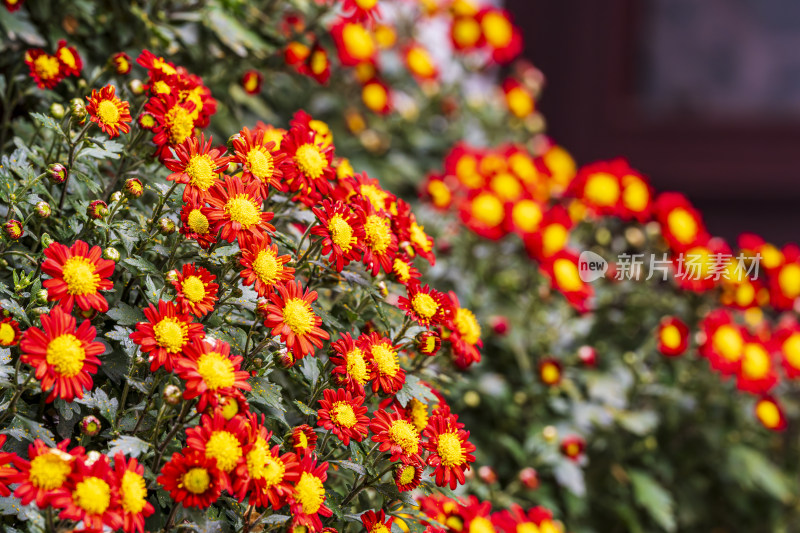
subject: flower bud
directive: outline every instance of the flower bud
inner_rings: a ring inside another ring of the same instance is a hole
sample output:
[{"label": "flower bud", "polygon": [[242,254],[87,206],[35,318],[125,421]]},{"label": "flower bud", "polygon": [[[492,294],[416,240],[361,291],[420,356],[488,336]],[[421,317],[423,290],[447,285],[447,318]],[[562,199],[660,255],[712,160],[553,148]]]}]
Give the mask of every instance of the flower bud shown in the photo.
[{"label": "flower bud", "polygon": [[63,119],[66,113],[66,111],[63,105],[57,102],[51,104],[49,111],[51,116],[56,119],[59,120]]},{"label": "flower bud", "polygon": [[123,198],[124,197],[122,192],[121,191],[117,191],[112,194],[110,198],[111,202],[120,202]]},{"label": "flower bud", "polygon": [[100,200],[93,200],[87,208],[87,216],[91,219],[100,219],[108,215],[107,205],[104,201]]},{"label": "flower bud", "polygon": [[159,221],[159,230],[161,234],[166,236],[171,234],[175,232],[176,228],[175,223],[167,217],[162,217]]},{"label": "flower bud", "polygon": [[40,240],[44,249],[50,246],[54,241],[52,237],[49,234],[45,233],[41,236]]},{"label": "flower bud", "polygon": [[378,284],[378,288],[383,298],[385,298],[389,295],[389,291],[385,282],[385,281],[381,280]]},{"label": "flower bud", "polygon": [[51,209],[50,204],[44,201],[41,201],[36,203],[34,208],[36,213],[39,217],[44,219],[48,218],[51,214]]},{"label": "flower bud", "polygon": [[228,149],[231,153],[235,152],[234,141],[235,141],[241,138],[241,134],[239,133],[234,133],[234,134],[230,136],[227,140],[226,145]]},{"label": "flower bud", "polygon": [[495,470],[491,466],[487,465],[482,465],[478,470],[478,476],[484,483],[488,484],[492,484],[497,482],[497,475]]},{"label": "flower bud", "polygon": [[84,119],[87,113],[85,103],[81,98],[75,98],[70,101],[70,111],[73,117],[80,121]]},{"label": "flower bud", "polygon": [[130,197],[135,198],[141,197],[144,191],[143,186],[140,180],[136,178],[130,178],[125,182],[124,189],[124,193]]},{"label": "flower bud", "polygon": [[257,301],[256,311],[260,317],[264,318],[268,315],[268,311],[269,301],[263,298],[259,298],[258,303]]},{"label": "flower bud", "polygon": [[429,356],[435,355],[441,347],[441,339],[438,334],[432,331],[422,331],[415,338],[415,345],[418,351],[423,354]]},{"label": "flower bud", "polygon": [[173,269],[171,270],[165,274],[165,280],[170,283],[177,283],[179,279],[180,274],[177,269]]},{"label": "flower bud", "polygon": [[46,305],[48,301],[48,290],[46,289],[41,289],[35,293],[35,302],[40,305]]},{"label": "flower bud", "polygon": [[91,308],[87,310],[79,309],[76,311],[78,315],[90,321],[95,318],[98,314],[97,310]]},{"label": "flower bud", "polygon": [[4,224],[4,230],[9,239],[15,241],[21,238],[24,234],[24,230],[21,222],[15,219],[11,219]]},{"label": "flower bud", "polygon": [[221,410],[221,414],[226,420],[230,420],[239,413],[239,405],[238,401],[234,398],[230,396],[222,396],[219,403]]},{"label": "flower bud", "polygon": [[279,354],[279,363],[285,368],[289,368],[295,365],[295,359],[292,353],[287,348],[283,347]]},{"label": "flower bud", "polygon": [[144,86],[141,80],[137,79],[133,79],[128,83],[129,88],[134,95],[140,95],[144,93]]},{"label": "flower bud", "polygon": [[155,116],[151,113],[147,112],[143,112],[138,117],[137,121],[140,127],[147,130],[152,130],[156,126],[157,122]]},{"label": "flower bud", "polygon": [[162,393],[162,397],[165,402],[170,405],[176,405],[180,403],[182,396],[182,392],[180,388],[175,385],[170,384],[170,385],[165,386]]},{"label": "flower bud", "polygon": [[531,467],[526,467],[521,470],[518,475],[519,480],[524,487],[530,490],[535,490],[539,485],[539,480],[537,471]]},{"label": "flower bud", "polygon": [[260,358],[255,358],[251,360],[251,364],[253,367],[258,369],[262,368],[264,360]]},{"label": "flower bud", "polygon": [[585,365],[593,367],[596,366],[596,351],[594,347],[588,345],[584,345],[579,348],[577,354],[579,358]]},{"label": "flower bud", "polygon": [[108,247],[103,250],[102,257],[105,259],[117,262],[120,260],[120,254],[118,250],[112,247]]},{"label": "flower bud", "polygon": [[552,443],[558,438],[558,431],[553,425],[549,425],[543,428],[542,434],[545,441]]},{"label": "flower bud", "polygon": [[132,67],[131,58],[126,53],[122,52],[118,52],[110,58],[109,62],[115,71],[119,75],[126,75],[131,71]]},{"label": "flower bud", "polygon": [[64,183],[67,179],[68,175],[68,171],[66,167],[59,163],[54,163],[49,165],[47,169],[47,176],[52,183],[56,184],[60,184]]},{"label": "flower bud", "polygon": [[82,434],[86,435],[91,437],[96,435],[100,432],[101,428],[101,423],[99,419],[94,416],[90,415],[83,418],[80,424],[80,429]]},{"label": "flower bud", "polygon": [[509,323],[508,319],[504,316],[494,316],[490,318],[490,325],[494,333],[498,335],[505,335],[508,331],[509,327]]}]

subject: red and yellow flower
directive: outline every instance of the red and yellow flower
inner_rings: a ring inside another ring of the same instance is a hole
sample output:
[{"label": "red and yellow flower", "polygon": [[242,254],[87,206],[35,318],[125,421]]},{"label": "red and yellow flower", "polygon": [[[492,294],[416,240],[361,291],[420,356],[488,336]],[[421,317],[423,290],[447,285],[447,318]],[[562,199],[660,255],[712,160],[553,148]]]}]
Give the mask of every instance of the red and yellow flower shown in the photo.
[{"label": "red and yellow flower", "polygon": [[203,412],[208,405],[215,406],[220,403],[221,397],[235,395],[237,391],[248,391],[252,388],[247,381],[249,373],[240,369],[243,358],[239,356],[231,356],[229,345],[222,341],[196,340],[184,348],[184,357],[175,362],[175,371],[179,378],[185,381],[184,398],[188,400],[199,397],[197,408],[198,412]]},{"label": "red and yellow flower", "polygon": [[247,94],[253,95],[261,92],[263,80],[263,76],[259,71],[253,70],[246,70],[242,76],[241,85]]},{"label": "red and yellow flower", "polygon": [[70,247],[54,242],[44,250],[45,259],[41,267],[43,272],[53,278],[44,281],[43,285],[48,291],[48,301],[57,300],[60,307],[70,313],[76,303],[80,309],[87,311],[91,309],[104,313],[108,310],[108,302],[98,291],[113,289],[113,282],[109,279],[114,271],[115,265],[114,261],[102,259],[100,246],[93,246],[90,250],[87,243],[78,240]]},{"label": "red and yellow flower", "polygon": [[222,490],[222,474],[216,464],[216,460],[208,457],[204,453],[194,450],[186,449],[181,452],[174,453],[171,459],[164,466],[157,480],[170,495],[172,499],[186,507],[196,507],[200,509],[205,509],[218,500]]},{"label": "red and yellow flower", "polygon": [[561,453],[572,461],[578,461],[585,449],[586,445],[586,440],[577,435],[571,435],[564,438],[561,443],[560,446]]},{"label": "red and yellow flower", "polygon": [[370,376],[373,392],[380,390],[385,394],[390,395],[394,394],[402,388],[405,382],[405,370],[399,365],[398,349],[392,343],[391,339],[382,336],[376,332],[360,335],[357,341],[357,345],[365,355],[365,360],[369,362]]},{"label": "red and yellow flower", "polygon": [[89,115],[91,121],[96,123],[110,138],[114,138],[120,135],[120,132],[125,133],[129,133],[132,120],[130,112],[129,103],[116,97],[115,92],[115,87],[111,85],[107,85],[99,91],[93,89],[91,96],[87,97],[88,102],[86,106],[86,110]]},{"label": "red and yellow flower", "polygon": [[324,483],[327,479],[328,462],[317,464],[317,459],[310,456],[304,456],[301,462],[301,476],[294,486],[290,501],[290,506],[292,517],[292,527],[305,526],[312,532],[322,529],[321,516],[330,517],[333,511],[325,505],[326,494]]},{"label": "red and yellow flower", "polygon": [[64,77],[60,61],[57,56],[47,54],[43,49],[28,49],[25,54],[24,61],[29,68],[30,74],[40,89],[44,88],[53,89]]},{"label": "red and yellow flower", "polygon": [[747,335],[742,350],[741,364],[738,369],[737,380],[737,389],[755,394],[766,394],[779,382],[773,359],[773,342],[766,343],[751,335]]},{"label": "red and yellow flower", "polygon": [[243,447],[248,441],[248,425],[244,416],[237,415],[228,420],[218,409],[212,416],[203,415],[199,424],[186,430],[186,442],[187,448],[204,453],[207,458],[216,460],[216,467],[220,470],[220,481],[222,489],[232,493],[233,489],[236,471],[240,465],[244,464],[245,460]]},{"label": "red and yellow flower", "polygon": [[398,250],[397,238],[391,228],[391,221],[387,214],[378,212],[370,201],[361,200],[357,203],[364,211],[363,227],[364,231],[364,251],[363,262],[375,277],[382,268],[385,273],[392,273],[393,262]]},{"label": "red and yellow flower", "polygon": [[362,253],[362,244],[365,234],[363,225],[360,216],[352,211],[347,205],[339,201],[332,201],[325,199],[320,206],[311,209],[321,223],[311,228],[311,234],[322,237],[322,254],[328,256],[329,262],[333,264],[335,269],[339,272],[352,261],[360,261]]},{"label": "red and yellow flower", "polygon": [[521,53],[523,45],[522,37],[518,28],[512,24],[509,14],[503,10],[492,8],[486,8],[478,13],[477,18],[483,39],[482,40],[491,51],[492,59],[499,64],[508,64]]},{"label": "red and yellow flower", "polygon": [[246,184],[242,182],[240,178],[233,176],[227,176],[224,182],[219,182],[213,185],[206,200],[210,207],[207,213],[207,218],[216,231],[220,231],[220,238],[228,242],[238,240],[240,246],[245,246],[248,239],[261,237],[269,239],[269,233],[275,232],[275,227],[268,223],[274,218],[274,213],[262,211],[263,199],[259,193],[261,182],[252,181]]},{"label": "red and yellow flower", "polygon": [[318,420],[317,424],[337,436],[345,446],[349,445],[350,439],[360,442],[368,433],[369,418],[365,414],[367,410],[367,406],[362,405],[364,401],[364,396],[354,396],[348,391],[344,389],[327,389],[323,391],[324,398],[319,400],[320,408],[317,412]]},{"label": "red and yellow flower", "polygon": [[277,245],[269,243],[267,238],[260,237],[248,240],[246,246],[241,248],[240,264],[244,268],[239,272],[245,286],[253,285],[259,296],[266,297],[273,293],[277,284],[293,281],[295,269],[285,265],[292,259],[289,255],[279,255]]},{"label": "red and yellow flower", "polygon": [[364,25],[357,22],[342,20],[335,24],[329,29],[336,45],[340,62],[345,66],[355,66],[361,63],[367,62],[371,63],[375,61],[378,48],[373,32]]},{"label": "red and yellow flower", "polygon": [[163,366],[167,372],[172,372],[183,353],[191,342],[202,339],[205,335],[202,324],[193,322],[193,317],[187,312],[181,312],[174,302],[160,300],[156,306],[151,304],[143,311],[148,322],[140,322],[136,324],[136,330],[130,334],[131,340],[138,345],[143,353],[149,354],[150,368],[153,372]]},{"label": "red and yellow flower", "polygon": [[395,465],[393,478],[398,491],[403,492],[414,490],[420,485],[423,468],[419,465],[399,463]]},{"label": "red and yellow flower", "polygon": [[447,328],[442,330],[442,334],[451,344],[455,358],[454,362],[460,368],[464,369],[473,364],[481,361],[481,355],[478,348],[482,346],[481,333],[481,328],[473,312],[461,306],[456,294],[451,291],[449,297],[452,310],[452,318]]},{"label": "red and yellow flower", "polygon": [[119,499],[121,510],[123,530],[129,533],[144,533],[144,519],[153,514],[155,509],[151,503],[147,501],[147,494],[146,481],[144,477],[144,466],[138,463],[137,458],[131,458],[127,461],[122,453],[117,453],[114,458],[114,470],[115,484],[118,488]]},{"label": "red and yellow flower", "polygon": [[434,414],[423,433],[427,440],[424,444],[425,449],[430,452],[426,463],[435,469],[431,475],[435,478],[436,485],[444,487],[449,485],[452,490],[459,484],[465,484],[465,472],[471,468],[469,463],[474,463],[475,457],[471,454],[476,450],[475,446],[468,441],[469,432],[460,427],[453,415]]},{"label": "red and yellow flower", "polygon": [[444,294],[431,288],[427,284],[422,286],[418,283],[410,283],[407,287],[407,297],[400,297],[398,301],[398,307],[406,312],[407,316],[417,321],[419,325],[426,327],[441,324],[450,320],[454,317],[452,306],[449,298]]},{"label": "red and yellow flower", "polygon": [[673,250],[679,252],[708,241],[709,237],[699,213],[684,196],[678,193],[666,192],[660,194],[657,198],[654,205],[654,213],[661,227],[662,235]]},{"label": "red and yellow flower", "polygon": [[369,380],[371,372],[371,363],[362,348],[358,346],[349,333],[342,333],[340,339],[331,344],[331,352],[329,356],[331,363],[335,365],[331,372],[336,382],[345,386],[347,390],[356,395],[364,395],[364,386]]},{"label": "red and yellow flower", "polygon": [[689,337],[689,330],[686,324],[677,317],[666,317],[661,320],[657,334],[658,349],[661,354],[668,356],[678,356],[684,353],[688,347]]},{"label": "red and yellow flower", "polygon": [[743,328],[734,322],[730,313],[723,309],[717,309],[708,314],[700,323],[699,328],[703,335],[703,339],[699,347],[700,354],[708,359],[711,367],[725,375],[737,374],[740,368],[745,341],[745,332]]},{"label": "red and yellow flower", "polygon": [[421,450],[420,433],[412,423],[396,410],[388,412],[382,408],[375,412],[368,429],[373,433],[371,440],[379,444],[378,449],[382,452],[389,452],[391,461],[399,461],[405,464],[421,464],[420,454]]},{"label": "red and yellow flower", "polygon": [[290,435],[286,438],[292,446],[295,452],[301,457],[311,454],[316,448],[316,444],[318,439],[316,432],[308,424],[302,424],[292,429]]},{"label": "red and yellow flower", "polygon": [[113,474],[108,458],[101,454],[99,457],[90,461],[87,457],[83,456],[78,457],[66,484],[69,492],[64,491],[52,496],[50,502],[53,507],[62,509],[59,515],[59,519],[66,520],[82,521],[86,530],[95,531],[102,531],[106,525],[112,529],[118,529],[123,525],[122,510],[119,495],[119,488],[116,483],[117,479]]},{"label": "red and yellow flower", "polygon": [[4,317],[0,322],[0,346],[16,346],[19,342],[21,335],[18,322],[10,317]]},{"label": "red and yellow flower", "polygon": [[85,451],[83,447],[76,447],[68,452],[69,439],[63,440],[53,448],[49,447],[40,439],[36,439],[28,447],[28,461],[17,455],[13,459],[13,463],[20,473],[14,478],[14,483],[19,483],[14,492],[14,497],[19,498],[22,505],[27,505],[34,501],[41,510],[47,507],[53,497],[69,496],[70,492],[67,486],[67,481],[72,472],[79,457],[83,456]]},{"label": "red and yellow flower", "polygon": [[301,122],[295,122],[281,142],[281,149],[287,156],[282,165],[284,177],[289,190],[299,192],[298,199],[308,205],[315,204],[322,200],[322,196],[327,195],[332,191],[330,181],[335,180],[336,172],[333,166],[334,149],[333,145],[326,145],[323,137],[319,135],[308,125]]},{"label": "red and yellow flower", "polygon": [[317,291],[303,290],[301,282],[284,282],[276,285],[276,292],[269,295],[270,303],[267,307],[267,316],[264,322],[265,327],[272,328],[272,336],[280,335],[282,340],[298,360],[313,353],[316,348],[321,348],[324,340],[329,338],[329,334],[321,328],[322,322],[321,318],[315,314],[310,304],[317,299]]},{"label": "red and yellow flower", "polygon": [[773,398],[769,396],[764,396],[757,401],[754,408],[756,417],[762,424],[766,428],[775,431],[783,431],[787,426],[787,422],[783,410],[778,402]]},{"label": "red and yellow flower", "polygon": [[180,272],[176,271],[176,278],[171,282],[176,291],[176,301],[182,313],[190,313],[197,317],[201,317],[213,311],[214,304],[217,300],[218,284],[213,281],[217,278],[206,269],[191,263],[183,266]]},{"label": "red and yellow flower", "polygon": [[[17,457],[15,453],[4,452],[0,451],[0,496],[6,497],[10,496],[11,491],[8,485],[10,483],[14,483],[19,474],[18,470],[12,466],[15,457]],[[6,441],[7,437],[6,435],[0,435],[0,448],[1,450]]]},{"label": "red and yellow flower", "polygon": [[287,156],[279,148],[278,144],[272,139],[269,131],[265,129],[258,129],[253,131],[244,127],[232,141],[234,152],[233,160],[242,166],[244,180],[254,180],[260,184],[259,193],[261,197],[268,198],[270,186],[280,191],[285,190],[282,180],[283,175],[282,164]]},{"label": "red and yellow flower", "polygon": [[181,223],[180,232],[188,239],[197,241],[201,248],[207,249],[217,241],[217,233],[213,231],[207,216],[209,209],[199,204],[189,202],[184,205],[181,211]]},{"label": "red and yellow flower", "polygon": [[361,514],[360,518],[367,533],[390,533],[392,530],[392,524],[395,517],[389,515],[388,520],[383,509],[380,509],[377,513],[373,510],[369,510],[362,514]]},{"label": "red and yellow flower", "polygon": [[59,40],[55,55],[58,59],[61,66],[61,72],[64,77],[69,76],[80,76],[83,65],[81,57],[75,48],[67,45],[66,40]]},{"label": "red and yellow flower", "polygon": [[194,136],[188,137],[173,149],[174,156],[163,158],[163,164],[174,173],[167,176],[167,180],[185,184],[183,195],[183,202],[201,203],[207,199],[210,194],[210,188],[219,181],[218,176],[228,165],[230,158],[223,155],[226,150],[212,147],[212,137],[206,142],[203,134],[199,139]]},{"label": "red and yellow flower", "polygon": [[579,312],[585,312],[590,309],[591,299],[594,294],[592,286],[581,279],[578,266],[578,258],[574,253],[564,250],[557,253],[541,265],[542,270],[550,278],[552,287],[562,293],[570,304]]},{"label": "red and yellow flower", "polygon": [[502,88],[505,98],[506,105],[511,114],[518,118],[523,119],[533,114],[536,109],[536,105],[534,97],[528,89],[516,79],[512,78],[508,78],[502,82]]}]

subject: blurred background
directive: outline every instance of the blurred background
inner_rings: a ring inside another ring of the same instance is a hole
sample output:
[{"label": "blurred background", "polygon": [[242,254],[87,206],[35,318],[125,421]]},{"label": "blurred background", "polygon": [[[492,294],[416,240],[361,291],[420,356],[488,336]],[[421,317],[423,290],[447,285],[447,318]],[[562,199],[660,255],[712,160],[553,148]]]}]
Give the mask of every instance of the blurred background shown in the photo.
[{"label": "blurred background", "polygon": [[508,7],[526,36],[525,56],[547,75],[547,86],[540,104],[552,136],[571,150],[580,164],[624,154],[636,168],[649,175],[657,189],[682,191],[702,210],[711,232],[731,240],[744,231],[754,231],[779,244],[797,240],[800,232],[800,23],[800,1],[785,0],[508,0]]}]

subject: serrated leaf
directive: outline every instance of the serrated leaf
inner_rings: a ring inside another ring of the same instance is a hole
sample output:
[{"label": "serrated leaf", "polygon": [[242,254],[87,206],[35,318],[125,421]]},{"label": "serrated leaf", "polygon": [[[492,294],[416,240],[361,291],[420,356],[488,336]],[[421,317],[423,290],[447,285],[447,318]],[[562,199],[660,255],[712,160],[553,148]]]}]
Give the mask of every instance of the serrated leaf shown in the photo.
[{"label": "serrated leaf", "polygon": [[415,375],[407,374],[404,386],[397,392],[396,397],[397,401],[403,406],[406,406],[412,398],[417,400],[425,404],[435,401],[436,397],[428,387]]},{"label": "serrated leaf", "polygon": [[300,369],[302,374],[312,387],[316,384],[320,374],[320,370],[317,363],[317,359],[312,357],[307,357],[301,360]]},{"label": "serrated leaf", "polygon": [[152,447],[150,443],[144,441],[134,436],[125,435],[113,440],[109,444],[107,455],[112,458],[115,454],[120,452],[124,454],[128,457],[138,457],[147,451]]},{"label": "serrated leaf", "polygon": [[79,155],[99,159],[118,159],[124,147],[122,143],[110,140],[102,141],[93,140],[94,146],[86,148],[80,151]]},{"label": "serrated leaf", "polygon": [[0,303],[3,309],[11,313],[18,321],[30,326],[31,323],[27,316],[24,309],[14,300],[10,299],[1,299]]},{"label": "serrated leaf", "polygon": [[53,433],[43,425],[39,423],[17,414],[12,422],[12,426],[21,429],[24,434],[23,439],[33,442],[36,439],[41,439],[49,446],[55,446],[55,442]]},{"label": "serrated leaf", "polygon": [[363,465],[353,462],[345,460],[341,460],[337,461],[329,461],[330,463],[339,465],[343,468],[353,471],[361,475],[367,475],[367,470]]},{"label": "serrated leaf", "polygon": [[127,269],[136,275],[149,274],[161,276],[160,274],[155,266],[151,262],[139,257],[130,257],[121,261],[121,264],[127,267]]},{"label": "serrated leaf", "polygon": [[67,138],[62,129],[60,125],[57,121],[51,117],[40,113],[30,113],[31,117],[38,122],[45,128],[56,132],[60,136],[65,139]]},{"label": "serrated leaf", "polygon": [[306,415],[312,416],[316,416],[317,412],[302,402],[297,400],[293,400],[293,402],[302,413]]},{"label": "serrated leaf", "polygon": [[252,387],[252,400],[274,408],[282,412],[286,412],[286,408],[282,403],[282,389],[277,384],[270,382],[267,378],[261,377],[251,378],[250,383]]},{"label": "serrated leaf", "polygon": [[111,309],[106,313],[109,318],[116,321],[119,325],[126,326],[130,326],[145,321],[145,317],[141,310],[134,308],[123,302],[119,302]]},{"label": "serrated leaf", "polygon": [[374,486],[375,490],[390,501],[401,500],[405,505],[412,506],[416,505],[416,502],[409,492],[400,492],[394,483],[382,483]]},{"label": "serrated leaf", "polygon": [[660,485],[651,475],[644,471],[631,469],[626,471],[632,482],[634,498],[637,504],[644,508],[655,522],[666,531],[671,532],[676,530],[676,523],[674,513],[674,502],[672,497],[669,492]]}]

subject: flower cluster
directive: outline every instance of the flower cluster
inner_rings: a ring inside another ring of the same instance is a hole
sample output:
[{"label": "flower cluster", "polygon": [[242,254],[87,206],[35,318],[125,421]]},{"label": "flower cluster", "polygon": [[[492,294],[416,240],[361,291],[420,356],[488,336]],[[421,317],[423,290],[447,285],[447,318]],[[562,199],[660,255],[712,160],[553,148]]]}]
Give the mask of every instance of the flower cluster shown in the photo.
[{"label": "flower cluster", "polygon": [[474,496],[455,498],[435,495],[423,497],[419,501],[420,512],[432,521],[428,526],[428,530],[434,533],[457,533],[463,531],[490,533],[517,533],[521,531],[534,531],[544,533],[561,533],[565,530],[563,524],[555,519],[551,511],[539,505],[526,510],[517,504],[512,504],[509,509],[492,512],[491,502],[480,500]]},{"label": "flower cluster", "polygon": [[[26,51],[24,60],[29,69],[30,75],[40,89],[53,89],[67,76],[80,76],[83,67],[83,63],[80,55],[74,47],[68,46],[66,40],[60,40],[55,53],[51,55],[41,48],[30,49]],[[19,4],[14,7],[18,8]]]}]

